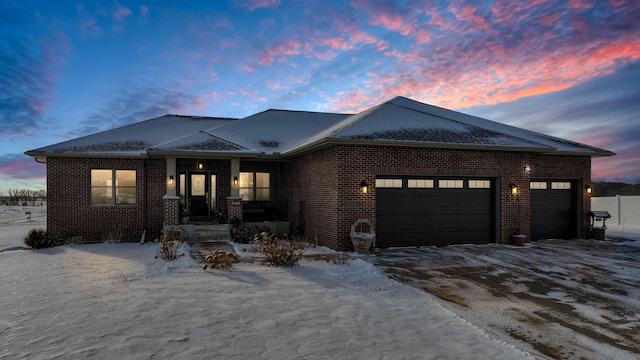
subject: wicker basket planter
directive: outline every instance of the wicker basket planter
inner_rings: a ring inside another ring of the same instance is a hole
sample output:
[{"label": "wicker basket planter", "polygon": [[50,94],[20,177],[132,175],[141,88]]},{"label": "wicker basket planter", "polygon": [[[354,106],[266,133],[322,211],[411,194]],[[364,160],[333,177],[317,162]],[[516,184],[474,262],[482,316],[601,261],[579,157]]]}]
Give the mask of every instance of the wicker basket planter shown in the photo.
[{"label": "wicker basket planter", "polygon": [[[351,227],[351,231],[350,236],[355,252],[363,254],[369,253],[372,247],[375,243],[375,234],[373,230],[373,227],[370,221],[366,219],[358,219]],[[369,232],[358,232],[358,226],[367,228]]]}]

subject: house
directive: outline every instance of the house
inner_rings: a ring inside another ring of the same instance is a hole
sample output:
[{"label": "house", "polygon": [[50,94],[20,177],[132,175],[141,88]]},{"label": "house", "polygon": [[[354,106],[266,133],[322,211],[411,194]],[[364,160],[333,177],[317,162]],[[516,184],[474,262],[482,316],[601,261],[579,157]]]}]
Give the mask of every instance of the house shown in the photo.
[{"label": "house", "polygon": [[401,96],[357,114],[341,114],[299,111],[269,110],[241,119],[168,115],[25,152],[47,166],[48,211],[47,230],[60,237],[81,236],[88,240],[98,240],[106,232],[118,230],[135,240],[146,230],[148,236],[157,237],[164,226],[179,225],[181,209],[187,207],[192,219],[209,221],[217,209],[226,208],[230,218],[237,217],[248,221],[288,219],[294,228],[303,229],[308,239],[335,249],[350,250],[350,226],[359,218],[370,219],[376,229],[378,247],[490,243],[508,243],[513,232],[523,233],[532,239],[588,237],[589,229],[591,158],[615,155],[609,151],[421,103]]}]

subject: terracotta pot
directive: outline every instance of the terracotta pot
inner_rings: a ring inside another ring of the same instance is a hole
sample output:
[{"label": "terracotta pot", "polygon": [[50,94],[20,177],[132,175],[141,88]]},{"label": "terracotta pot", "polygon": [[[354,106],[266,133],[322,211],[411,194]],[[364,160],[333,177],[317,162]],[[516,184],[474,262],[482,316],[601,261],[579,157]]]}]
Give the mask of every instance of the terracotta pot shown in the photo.
[{"label": "terracotta pot", "polygon": [[525,246],[526,236],[522,234],[515,234],[517,235],[512,235],[511,238],[512,244],[516,246]]}]

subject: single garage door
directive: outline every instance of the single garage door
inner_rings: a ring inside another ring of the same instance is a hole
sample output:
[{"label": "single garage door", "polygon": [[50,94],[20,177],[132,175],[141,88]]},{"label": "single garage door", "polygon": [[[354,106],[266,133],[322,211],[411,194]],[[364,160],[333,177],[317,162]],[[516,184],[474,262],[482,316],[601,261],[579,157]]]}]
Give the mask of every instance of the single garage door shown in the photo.
[{"label": "single garage door", "polygon": [[495,215],[495,183],[494,179],[468,178],[463,179],[447,178],[427,178],[398,177],[376,179],[376,243],[378,247],[449,245],[456,244],[488,243],[494,241]]},{"label": "single garage door", "polygon": [[576,187],[574,181],[550,180],[532,180],[530,184],[531,204],[531,240],[548,239],[569,239],[576,238],[576,225],[577,217],[576,194]]}]

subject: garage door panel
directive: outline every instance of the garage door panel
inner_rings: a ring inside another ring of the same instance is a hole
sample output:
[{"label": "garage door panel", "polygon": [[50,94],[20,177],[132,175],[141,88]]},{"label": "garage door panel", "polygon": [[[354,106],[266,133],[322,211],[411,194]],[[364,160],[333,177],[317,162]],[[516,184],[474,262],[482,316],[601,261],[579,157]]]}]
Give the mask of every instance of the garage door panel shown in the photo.
[{"label": "garage door panel", "polygon": [[547,189],[531,189],[531,236],[532,240],[555,238],[560,239],[568,239],[576,237],[576,217],[577,213],[576,202],[576,185],[572,182],[571,189],[551,189],[551,180],[534,180],[537,182],[547,182]]},{"label": "garage door panel", "polygon": [[481,243],[488,243],[494,240],[495,207],[494,182],[491,180],[491,188],[485,189],[455,188],[406,188],[407,181],[405,177],[403,181],[405,188],[376,188],[377,206],[377,243],[379,247],[402,246],[418,246]]}]

